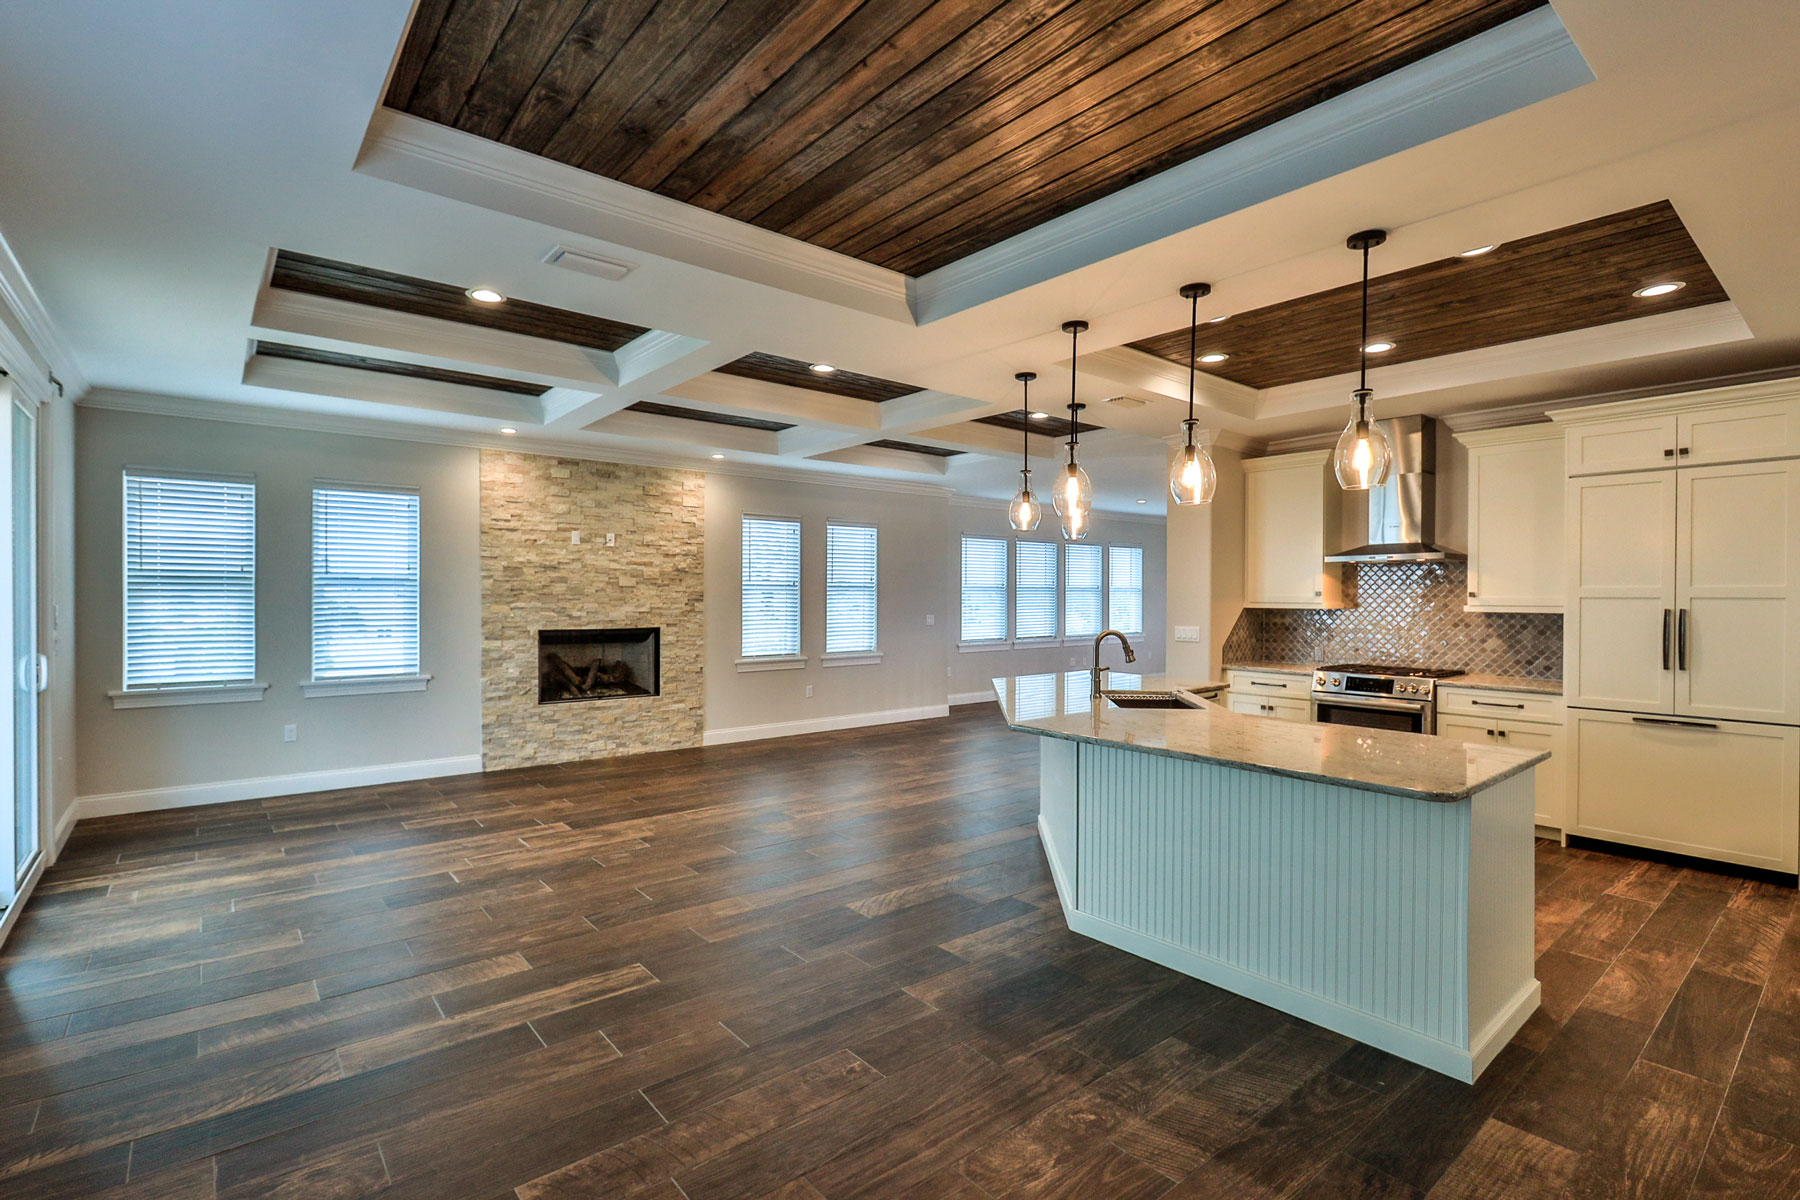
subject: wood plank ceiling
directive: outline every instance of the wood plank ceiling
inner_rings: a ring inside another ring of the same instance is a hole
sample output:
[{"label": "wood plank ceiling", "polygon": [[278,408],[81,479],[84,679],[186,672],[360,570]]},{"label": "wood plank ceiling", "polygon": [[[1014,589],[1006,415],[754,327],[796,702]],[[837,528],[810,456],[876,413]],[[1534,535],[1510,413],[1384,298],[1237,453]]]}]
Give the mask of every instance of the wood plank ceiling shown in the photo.
[{"label": "wood plank ceiling", "polygon": [[827,373],[815,372],[808,363],[762,352],[754,352],[717,368],[718,373],[879,403],[921,391],[918,386],[839,369]]},{"label": "wood plank ceiling", "polygon": [[481,388],[530,397],[541,397],[548,390],[547,386],[519,380],[287,344],[256,341],[252,353],[261,358],[281,359],[402,376],[409,378]]},{"label": "wood plank ceiling", "polygon": [[[1393,342],[1394,350],[1369,357],[1372,366],[1414,361],[1724,301],[1729,298],[1671,205],[1666,200],[1508,243],[1478,258],[1453,257],[1371,279],[1369,339]],[[1240,314],[1200,328],[1199,354],[1224,353],[1229,358],[1202,370],[1259,389],[1354,372],[1358,363],[1360,284],[1352,284]],[[1186,367],[1190,331],[1186,325],[1132,346]],[[1681,290],[1656,298],[1635,298],[1633,291],[1664,280],[1685,282]],[[1344,251],[1346,275],[1359,269],[1354,252]]]},{"label": "wood plank ceiling", "polygon": [[497,304],[482,304],[465,295],[465,285],[437,282],[280,249],[269,281],[272,287],[613,352],[650,330],[645,327],[516,299]]},{"label": "wood plank ceiling", "polygon": [[923,274],[1239,138],[1544,4],[1541,0],[851,0],[423,0],[401,49],[385,103],[402,111],[906,273]]},{"label": "wood plank ceiling", "polygon": [[627,405],[623,411],[768,432],[781,432],[794,428],[794,424],[742,415],[690,408],[653,401],[639,401]]},{"label": "wood plank ceiling", "polygon": [[1049,415],[1035,419],[1030,417],[1030,410],[1022,409],[975,418],[976,423],[986,424],[1018,432],[1028,432],[1034,435],[1064,440],[1070,436],[1071,428],[1077,429],[1083,434],[1095,431],[1101,427],[1085,422],[1071,422],[1066,418]]}]

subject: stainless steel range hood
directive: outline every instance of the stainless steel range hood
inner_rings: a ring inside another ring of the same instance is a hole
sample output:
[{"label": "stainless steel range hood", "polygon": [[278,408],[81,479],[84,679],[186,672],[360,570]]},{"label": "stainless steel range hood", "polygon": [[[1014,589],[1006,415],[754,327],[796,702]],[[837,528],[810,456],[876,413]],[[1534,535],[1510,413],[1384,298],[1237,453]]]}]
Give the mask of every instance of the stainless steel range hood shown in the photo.
[{"label": "stainless steel range hood", "polygon": [[1436,455],[1435,419],[1422,416],[1410,416],[1376,422],[1388,438],[1393,451],[1393,469],[1385,486],[1368,492],[1345,492],[1347,523],[1352,522],[1359,507],[1366,512],[1367,542],[1325,557],[1327,562],[1403,562],[1464,561],[1464,554],[1442,548],[1435,543]]}]

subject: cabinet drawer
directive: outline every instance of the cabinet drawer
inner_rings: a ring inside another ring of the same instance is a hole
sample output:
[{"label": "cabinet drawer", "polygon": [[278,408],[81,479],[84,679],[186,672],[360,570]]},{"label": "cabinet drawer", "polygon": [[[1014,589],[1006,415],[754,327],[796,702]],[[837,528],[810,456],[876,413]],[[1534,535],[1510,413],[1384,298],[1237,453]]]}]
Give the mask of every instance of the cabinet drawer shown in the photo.
[{"label": "cabinet drawer", "polygon": [[1566,820],[1565,801],[1568,764],[1564,731],[1560,725],[1524,722],[1507,718],[1439,715],[1437,735],[1471,744],[1496,746],[1527,751],[1548,751],[1552,757],[1535,768],[1536,800],[1534,818],[1539,826],[1562,829]]},{"label": "cabinet drawer", "polygon": [[1692,466],[1800,456],[1800,403],[1790,398],[1740,404],[1712,406],[1679,415],[1677,458],[1680,466]]},{"label": "cabinet drawer", "polygon": [[1311,699],[1301,700],[1259,694],[1250,694],[1234,691],[1228,694],[1228,709],[1241,715],[1260,716],[1298,722],[1309,722],[1311,718]]},{"label": "cabinet drawer", "polygon": [[1439,714],[1465,715],[1485,720],[1522,721],[1561,724],[1563,720],[1563,705],[1561,696],[1531,693],[1455,688],[1443,685],[1437,693]]},{"label": "cabinet drawer", "polygon": [[1311,675],[1265,672],[1233,669],[1227,672],[1227,683],[1230,690],[1237,693],[1309,699],[1312,688]]},{"label": "cabinet drawer", "polygon": [[1565,464],[1568,475],[1573,476],[1668,468],[1675,465],[1675,453],[1679,439],[1676,415],[1671,412],[1570,425],[1565,442]]}]

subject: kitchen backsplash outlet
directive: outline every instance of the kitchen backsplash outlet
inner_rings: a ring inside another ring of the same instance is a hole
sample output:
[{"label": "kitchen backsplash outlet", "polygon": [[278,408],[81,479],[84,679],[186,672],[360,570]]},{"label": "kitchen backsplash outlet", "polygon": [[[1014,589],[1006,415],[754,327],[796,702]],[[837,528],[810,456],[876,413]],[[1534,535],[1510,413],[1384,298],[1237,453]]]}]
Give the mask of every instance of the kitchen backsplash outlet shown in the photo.
[{"label": "kitchen backsplash outlet", "polygon": [[1226,663],[1263,661],[1317,663],[1348,661],[1459,668],[1476,673],[1559,679],[1562,673],[1563,618],[1560,614],[1474,613],[1463,611],[1468,588],[1466,563],[1424,562],[1347,564],[1342,577],[1346,607],[1330,610],[1244,609],[1226,640],[1222,654]]}]

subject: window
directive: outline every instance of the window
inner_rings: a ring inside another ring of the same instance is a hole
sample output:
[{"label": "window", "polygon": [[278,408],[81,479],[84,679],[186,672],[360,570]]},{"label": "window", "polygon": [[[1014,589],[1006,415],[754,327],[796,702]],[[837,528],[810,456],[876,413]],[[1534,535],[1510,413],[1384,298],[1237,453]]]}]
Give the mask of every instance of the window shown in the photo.
[{"label": "window", "polygon": [[792,520],[746,516],[742,518],[742,618],[741,651],[743,658],[798,656],[800,649],[800,523]]},{"label": "window", "polygon": [[1004,539],[964,536],[962,540],[962,603],[960,640],[965,643],[1006,641],[1008,625],[1008,541]]},{"label": "window", "polygon": [[256,507],[254,480],[245,478],[182,476],[127,469],[124,478],[124,686],[130,690],[250,681],[255,673],[255,553]]},{"label": "window", "polygon": [[875,527],[860,525],[828,524],[826,552],[826,599],[825,650],[827,654],[850,653],[873,654],[877,648],[877,550],[878,532]]},{"label": "window", "polygon": [[1091,637],[1102,632],[1104,548],[1097,545],[1067,544],[1066,549],[1067,558],[1066,609],[1064,632],[1067,637]]},{"label": "window", "polygon": [[1055,638],[1057,629],[1057,583],[1058,575],[1057,544],[1021,541],[1016,544],[1016,588],[1015,639]]},{"label": "window", "polygon": [[1108,621],[1110,626],[1126,633],[1143,633],[1144,582],[1143,577],[1143,548],[1138,546],[1115,545],[1108,547]]},{"label": "window", "polygon": [[413,491],[378,490],[354,485],[320,484],[313,489],[312,674],[316,681],[390,675],[416,675],[420,669],[420,599],[419,496]]}]

